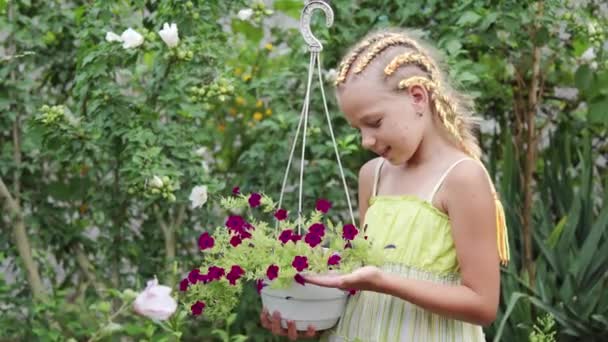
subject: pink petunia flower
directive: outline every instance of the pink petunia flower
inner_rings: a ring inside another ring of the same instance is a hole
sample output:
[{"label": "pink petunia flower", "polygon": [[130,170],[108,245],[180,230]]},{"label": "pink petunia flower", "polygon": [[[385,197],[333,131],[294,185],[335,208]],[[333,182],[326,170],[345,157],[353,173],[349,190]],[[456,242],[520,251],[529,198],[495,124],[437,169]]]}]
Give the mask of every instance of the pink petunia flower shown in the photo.
[{"label": "pink petunia flower", "polygon": [[306,256],[295,256],[292,263],[292,266],[299,272],[303,271],[304,269],[308,268],[308,261]]},{"label": "pink petunia flower", "polygon": [[309,232],[305,237],[305,242],[312,248],[313,248],[320,244],[322,240],[320,236],[311,232]]},{"label": "pink petunia flower", "polygon": [[236,280],[237,280],[244,274],[244,270],[239,266],[234,264],[231,268],[230,272],[226,275],[226,277],[231,285],[236,285]]},{"label": "pink petunia flower", "polygon": [[282,231],[278,238],[283,244],[285,244],[290,241],[293,232],[291,229],[287,229]]},{"label": "pink petunia flower", "polygon": [[327,213],[332,206],[331,202],[325,199],[318,199],[316,203],[316,210],[320,211],[324,213]]},{"label": "pink petunia flower", "polygon": [[205,303],[200,301],[198,301],[191,306],[191,311],[194,316],[198,316],[198,315],[202,314],[203,311],[205,307]]},{"label": "pink petunia flower", "polygon": [[325,233],[325,228],[323,224],[321,223],[315,223],[309,227],[309,232],[312,233],[313,233],[321,237],[323,237]]},{"label": "pink petunia flower", "polygon": [[267,270],[266,273],[267,276],[269,280],[272,280],[278,277],[279,267],[276,265],[270,265]]},{"label": "pink petunia flower", "polygon": [[249,198],[248,200],[249,204],[252,208],[255,208],[259,206],[261,202],[261,195],[257,193],[252,193]]},{"label": "pink petunia flower", "polygon": [[286,219],[288,215],[288,214],[287,210],[283,209],[279,209],[275,212],[274,217],[279,221],[281,221]]},{"label": "pink petunia flower", "polygon": [[305,280],[299,273],[294,276],[294,280],[298,283],[304,286],[305,286]]},{"label": "pink petunia flower", "polygon": [[185,278],[181,280],[180,285],[180,291],[184,292],[187,291],[188,288],[190,284],[188,278]]},{"label": "pink petunia flower", "polygon": [[252,236],[249,232],[245,231],[241,231],[243,232],[240,232],[239,237],[242,239],[240,240],[244,240],[248,238],[251,238]]},{"label": "pink petunia flower", "polygon": [[357,229],[354,225],[350,224],[346,224],[343,228],[343,238],[347,240],[353,240],[356,236],[358,234],[358,230]]},{"label": "pink petunia flower", "polygon": [[210,236],[210,235],[207,231],[199,236],[198,243],[200,250],[203,250],[211,248],[214,246],[214,238]]},{"label": "pink petunia flower", "polygon": [[230,239],[230,244],[234,247],[236,247],[242,243],[242,239],[237,234]]},{"label": "pink petunia flower", "polygon": [[336,254],[331,255],[328,260],[328,265],[338,265],[340,263],[341,259],[340,255]]}]

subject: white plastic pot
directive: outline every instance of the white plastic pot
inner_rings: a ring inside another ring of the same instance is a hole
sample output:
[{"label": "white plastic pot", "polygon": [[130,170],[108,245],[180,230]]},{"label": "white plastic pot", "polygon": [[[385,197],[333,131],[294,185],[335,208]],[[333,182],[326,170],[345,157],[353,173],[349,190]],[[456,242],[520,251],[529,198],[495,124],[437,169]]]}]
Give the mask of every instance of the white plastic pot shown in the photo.
[{"label": "white plastic pot", "polygon": [[296,330],[306,331],[309,325],[314,326],[317,331],[328,329],[334,326],[342,315],[345,309],[348,293],[339,289],[322,287],[307,283],[303,286],[295,281],[291,287],[284,289],[272,289],[268,286],[264,287],[261,292],[263,306],[271,313],[278,311],[281,315],[281,324],[283,328],[287,328],[287,321],[291,320],[295,321]]}]

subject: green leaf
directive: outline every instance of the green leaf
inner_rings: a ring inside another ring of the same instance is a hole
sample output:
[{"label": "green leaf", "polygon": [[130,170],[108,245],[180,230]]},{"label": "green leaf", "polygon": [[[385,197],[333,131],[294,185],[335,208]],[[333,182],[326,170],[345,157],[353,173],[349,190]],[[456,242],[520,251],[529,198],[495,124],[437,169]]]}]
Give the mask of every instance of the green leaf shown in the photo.
[{"label": "green leaf", "polygon": [[278,0],[274,2],[274,9],[283,12],[288,15],[294,18],[299,19],[301,14],[301,11],[303,7],[303,4],[301,0]]},{"label": "green leaf", "polygon": [[481,18],[482,17],[478,14],[472,11],[466,11],[458,20],[456,24],[460,26],[472,26],[478,23]]},{"label": "green leaf", "polygon": [[589,66],[587,65],[581,65],[577,70],[575,74],[575,84],[578,89],[582,91],[584,91],[588,89],[591,85],[593,81],[593,73]]},{"label": "green leaf", "polygon": [[232,29],[235,33],[239,33],[243,34],[246,38],[254,43],[258,44],[263,37],[263,32],[262,28],[256,27],[250,23],[245,21],[234,19],[236,20],[232,20]]},{"label": "green leaf", "polygon": [[562,218],[554,228],[551,233],[547,240],[547,242],[552,249],[554,249],[563,231],[565,225],[567,221],[567,215]]},{"label": "green leaf", "polygon": [[588,121],[592,123],[601,123],[608,124],[608,97],[605,97],[593,102],[589,105],[588,114]]}]

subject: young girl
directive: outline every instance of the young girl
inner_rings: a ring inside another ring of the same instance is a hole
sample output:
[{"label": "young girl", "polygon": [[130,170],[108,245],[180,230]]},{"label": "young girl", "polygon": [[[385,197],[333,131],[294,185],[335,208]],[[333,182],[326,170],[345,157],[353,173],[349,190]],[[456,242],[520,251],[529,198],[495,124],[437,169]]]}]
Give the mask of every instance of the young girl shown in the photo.
[{"label": "young girl", "polygon": [[[482,327],[494,321],[498,307],[500,283],[499,262],[507,263],[509,255],[503,210],[488,174],[480,160],[480,150],[472,132],[472,102],[449,87],[432,50],[424,45],[409,32],[376,32],[364,38],[341,62],[336,84],[339,105],[351,125],[360,130],[363,147],[381,156],[364,164],[359,173],[359,214],[364,220],[363,230],[373,242],[385,248],[388,263],[381,268],[363,267],[348,275],[306,277],[307,282],[321,286],[361,290],[349,300],[344,314],[335,328],[324,334],[323,339],[331,341],[485,341]],[[291,339],[314,336],[314,326],[299,336],[291,322],[288,329],[280,329],[280,315],[262,311],[261,323],[276,334],[287,336]]]}]

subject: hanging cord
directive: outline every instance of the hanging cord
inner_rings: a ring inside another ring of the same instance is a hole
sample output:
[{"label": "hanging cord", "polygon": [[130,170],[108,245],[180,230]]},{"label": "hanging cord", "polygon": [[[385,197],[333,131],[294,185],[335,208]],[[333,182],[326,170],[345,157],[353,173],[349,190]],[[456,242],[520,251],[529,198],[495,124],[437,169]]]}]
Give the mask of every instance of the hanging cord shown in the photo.
[{"label": "hanging cord", "polygon": [[[305,151],[307,125],[307,121],[309,109],[310,92],[312,83],[312,79],[317,52],[311,52],[310,59],[306,93],[300,119],[293,142],[286,170],[284,176],[279,201],[278,207],[281,208],[288,175],[293,158],[299,135],[302,124],[304,122],[304,127],[301,162],[300,169],[299,192],[298,219],[298,234],[301,234],[301,228],[302,198],[303,178]],[[274,226],[278,228],[278,221]]]},{"label": "hanging cord", "polygon": [[[304,38],[308,45],[310,53],[310,57],[306,92],[303,106],[300,118],[290,153],[282,184],[278,207],[281,208],[289,171],[290,169],[302,124],[304,124],[300,165],[298,204],[297,232],[301,235],[303,220],[302,214],[303,182],[305,163],[306,137],[310,103],[310,95],[315,64],[317,63],[318,75],[325,114],[327,121],[345,193],[351,219],[353,226],[355,223],[354,216],[344,172],[340,158],[338,148],[332,126],[324,90],[323,80],[321,66],[320,53],[323,49],[322,45],[314,36],[310,30],[310,21],[313,10],[318,9],[324,11],[326,15],[326,23],[329,28],[333,22],[333,12],[328,3],[320,0],[307,0],[302,13],[300,28]],[[275,229],[278,229],[278,220],[275,224]]]},{"label": "hanging cord", "polygon": [[320,86],[325,113],[335,153],[345,193],[351,219],[353,225],[355,225],[355,221],[353,213],[352,206],[344,172],[341,161],[335,137],[332,126],[328,108],[325,94],[324,89],[322,76],[320,55],[317,55],[317,63]]}]

